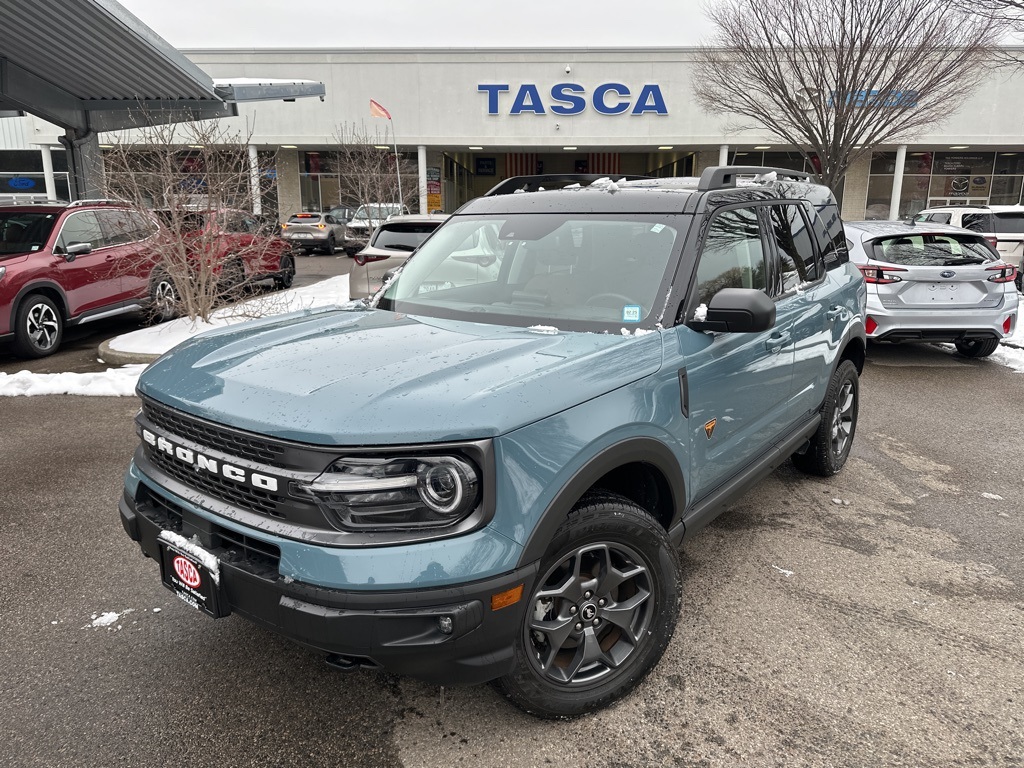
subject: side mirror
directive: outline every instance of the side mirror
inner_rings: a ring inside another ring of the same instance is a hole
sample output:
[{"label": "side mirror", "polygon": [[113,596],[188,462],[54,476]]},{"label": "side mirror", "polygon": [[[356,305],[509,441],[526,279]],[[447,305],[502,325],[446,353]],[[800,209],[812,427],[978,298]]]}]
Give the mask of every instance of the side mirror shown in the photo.
[{"label": "side mirror", "polygon": [[735,288],[723,288],[712,297],[707,309],[706,317],[702,320],[692,320],[686,325],[696,331],[735,332],[741,333],[760,332],[774,327],[776,316],[775,302],[759,289]]},{"label": "side mirror", "polygon": [[91,243],[87,242],[74,242],[66,247],[64,254],[64,257],[67,262],[73,262],[77,256],[91,253],[92,249]]}]

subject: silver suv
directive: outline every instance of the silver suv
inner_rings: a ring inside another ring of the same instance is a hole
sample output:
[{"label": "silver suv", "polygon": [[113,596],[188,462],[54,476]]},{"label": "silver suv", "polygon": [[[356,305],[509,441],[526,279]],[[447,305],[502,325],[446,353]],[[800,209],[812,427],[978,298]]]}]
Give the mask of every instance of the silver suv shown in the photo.
[{"label": "silver suv", "polygon": [[997,250],[1003,259],[1017,268],[1016,284],[1018,291],[1024,291],[1021,275],[1021,270],[1024,265],[1024,205],[994,205],[990,206],[945,206],[926,209],[915,215],[915,221],[950,225],[964,228],[980,234]]}]

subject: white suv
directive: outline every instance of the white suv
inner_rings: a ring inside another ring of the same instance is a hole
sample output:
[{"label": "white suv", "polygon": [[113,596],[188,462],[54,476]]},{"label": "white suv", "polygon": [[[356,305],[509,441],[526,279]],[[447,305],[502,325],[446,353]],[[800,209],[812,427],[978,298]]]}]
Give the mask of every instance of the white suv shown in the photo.
[{"label": "white suv", "polygon": [[1021,275],[1021,270],[1024,265],[1024,205],[993,205],[991,206],[945,206],[926,209],[916,214],[914,221],[947,224],[964,228],[979,233],[995,247],[1004,260],[1017,267],[1016,283],[1018,290],[1024,291]]}]

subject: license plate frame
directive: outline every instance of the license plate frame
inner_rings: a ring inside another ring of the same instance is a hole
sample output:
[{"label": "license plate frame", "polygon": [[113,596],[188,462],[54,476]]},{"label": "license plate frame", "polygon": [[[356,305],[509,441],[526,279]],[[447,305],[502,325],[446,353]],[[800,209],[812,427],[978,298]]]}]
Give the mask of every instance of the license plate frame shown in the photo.
[{"label": "license plate frame", "polygon": [[214,578],[209,568],[193,555],[165,541],[159,541],[160,551],[161,578],[163,585],[184,602],[202,613],[216,619],[229,615],[230,609],[219,580]]}]

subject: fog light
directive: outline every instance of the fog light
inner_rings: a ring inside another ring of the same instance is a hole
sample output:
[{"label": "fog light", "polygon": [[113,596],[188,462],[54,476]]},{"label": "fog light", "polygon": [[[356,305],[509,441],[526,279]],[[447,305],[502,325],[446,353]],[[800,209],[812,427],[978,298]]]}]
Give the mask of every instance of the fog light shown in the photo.
[{"label": "fog light", "polygon": [[440,616],[437,620],[438,629],[444,634],[451,634],[453,630],[453,619],[449,616]]}]

